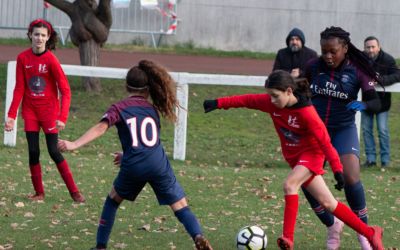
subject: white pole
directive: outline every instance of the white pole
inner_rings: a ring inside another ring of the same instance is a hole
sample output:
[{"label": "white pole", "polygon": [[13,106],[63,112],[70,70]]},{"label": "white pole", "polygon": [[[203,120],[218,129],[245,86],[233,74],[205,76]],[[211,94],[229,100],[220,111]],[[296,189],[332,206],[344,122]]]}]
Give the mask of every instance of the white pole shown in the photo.
[{"label": "white pole", "polygon": [[[10,107],[12,101],[14,88],[15,88],[16,80],[16,61],[11,61],[8,63],[7,70],[7,77],[6,96],[5,117],[5,122],[8,117],[8,111]],[[18,112],[15,121],[14,129],[10,132],[4,131],[4,145],[15,147],[16,143],[17,128],[17,124]]]},{"label": "white pole", "polygon": [[185,160],[186,152],[186,148],[187,126],[188,102],[189,90],[188,92],[189,86],[187,83],[180,83],[177,87],[177,99],[179,103],[180,107],[177,108],[177,121],[175,125],[174,144],[173,159],[181,160]]}]

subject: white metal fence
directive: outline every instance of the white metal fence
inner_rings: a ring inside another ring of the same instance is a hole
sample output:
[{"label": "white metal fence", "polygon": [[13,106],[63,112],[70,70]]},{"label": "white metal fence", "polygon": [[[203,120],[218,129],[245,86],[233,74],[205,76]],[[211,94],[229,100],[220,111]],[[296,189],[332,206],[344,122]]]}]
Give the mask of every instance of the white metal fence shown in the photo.
[{"label": "white metal fence", "polygon": [[[181,108],[177,110],[178,118],[175,125],[174,138],[173,159],[184,160],[186,156],[187,115],[188,110],[189,84],[218,85],[245,86],[263,86],[267,76],[255,76],[233,75],[199,74],[182,72],[171,72],[171,75],[178,84],[177,93],[177,97],[180,104]],[[129,69],[117,68],[98,67],[69,65],[61,65],[66,75],[119,79],[124,79]],[[7,72],[7,82],[5,114],[5,119],[7,119],[7,113],[11,104],[15,82],[16,62],[12,61],[8,63]],[[4,132],[4,144],[10,146],[16,146],[16,141],[17,121],[16,119],[14,130],[10,132]],[[400,82],[393,85],[385,87],[385,91],[390,92],[400,92]],[[360,134],[360,112],[356,113],[356,122],[359,136]],[[382,91],[382,87],[377,87],[377,91]],[[359,93],[359,99],[362,97]]]},{"label": "white metal fence", "polygon": [[[146,34],[150,35],[153,46],[157,46],[156,36],[176,34],[176,29],[177,19],[176,15],[177,7],[176,1],[166,0],[157,0],[158,5],[150,7],[142,3],[143,0],[130,0],[125,8],[112,5],[112,11],[113,23],[110,30],[110,36],[118,32],[125,33]],[[31,21],[38,18],[44,18],[51,22],[59,33],[63,44],[68,37],[68,33],[71,23],[69,17],[63,12],[54,7],[44,8],[43,0],[0,0],[0,29],[26,30]],[[74,0],[68,0],[70,3]]]},{"label": "white metal fence", "polygon": [[[171,75],[178,84],[177,93],[177,97],[181,108],[177,110],[178,118],[175,125],[174,138],[173,159],[184,160],[186,155],[187,114],[188,110],[189,86],[190,83],[200,84],[219,85],[250,86],[263,86],[266,76],[223,75],[203,74],[196,74],[181,72],[171,72]],[[96,77],[102,78],[125,79],[128,69],[117,68],[95,67],[71,65],[61,65],[66,75]],[[6,95],[5,118],[7,120],[7,113],[12,101],[13,91],[15,87],[16,64],[15,60],[8,63],[7,72],[7,86]],[[17,121],[16,119],[14,130],[10,132],[4,132],[4,144],[10,146],[16,146],[16,141]]]}]

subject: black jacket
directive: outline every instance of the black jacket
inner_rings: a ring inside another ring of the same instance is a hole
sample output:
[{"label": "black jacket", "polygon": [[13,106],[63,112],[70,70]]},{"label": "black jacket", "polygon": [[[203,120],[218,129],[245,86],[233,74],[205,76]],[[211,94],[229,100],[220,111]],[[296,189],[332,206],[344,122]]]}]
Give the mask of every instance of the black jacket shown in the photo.
[{"label": "black jacket", "polygon": [[[380,51],[377,58],[373,62],[373,67],[375,71],[379,73],[381,77],[383,86],[388,86],[392,84],[400,81],[400,70],[397,68],[395,60],[392,56],[380,49]],[[378,92],[378,95],[381,101],[381,109],[377,113],[389,111],[391,104],[391,92]]]},{"label": "black jacket", "polygon": [[[297,28],[291,30],[286,38],[286,43],[287,47],[279,50],[274,63],[273,70],[284,70],[290,73],[293,69],[298,68],[300,69],[300,75],[304,74],[306,64],[309,60],[318,57],[317,53],[313,50],[305,46],[305,37],[303,31]],[[302,43],[302,49],[297,52],[292,52],[289,46],[290,37],[294,36],[299,37]]]}]

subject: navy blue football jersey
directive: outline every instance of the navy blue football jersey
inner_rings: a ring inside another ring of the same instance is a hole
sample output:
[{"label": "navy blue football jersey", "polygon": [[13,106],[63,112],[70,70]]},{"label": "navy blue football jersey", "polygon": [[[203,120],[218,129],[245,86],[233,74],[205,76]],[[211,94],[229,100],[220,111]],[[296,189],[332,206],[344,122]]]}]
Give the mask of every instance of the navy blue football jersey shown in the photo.
[{"label": "navy blue football jersey", "polygon": [[[134,166],[140,170],[140,166],[144,168],[161,167],[162,162],[167,162],[166,155],[160,140],[160,118],[155,108],[145,98],[137,96],[131,96],[110,106],[106,113],[103,116],[101,120],[108,122],[109,127],[114,125],[116,126],[123,151],[123,156],[121,162],[121,166]],[[146,168],[142,170],[146,172]]]}]

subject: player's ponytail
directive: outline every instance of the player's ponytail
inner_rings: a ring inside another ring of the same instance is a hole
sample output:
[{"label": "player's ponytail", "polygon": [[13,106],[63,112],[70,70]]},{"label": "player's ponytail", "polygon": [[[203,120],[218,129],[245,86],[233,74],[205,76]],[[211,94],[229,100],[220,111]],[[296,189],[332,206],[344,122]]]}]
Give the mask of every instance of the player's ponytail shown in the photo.
[{"label": "player's ponytail", "polygon": [[165,68],[151,61],[147,60],[141,60],[138,65],[138,68],[143,71],[146,75],[148,79],[147,80],[148,89],[154,105],[156,109],[160,112],[162,116],[171,121],[176,121],[175,107],[177,107],[176,90],[176,83],[170,75]]},{"label": "player's ponytail", "polygon": [[36,27],[40,28],[42,27],[47,29],[49,34],[49,38],[47,42],[46,43],[46,49],[51,50],[55,50],[56,48],[56,44],[58,41],[58,35],[56,31],[54,29],[51,23],[46,20],[42,19],[37,19],[33,21],[30,24],[28,28],[28,32],[27,34],[29,39],[31,40],[30,34],[31,35],[32,33],[34,28]]},{"label": "player's ponytail", "polygon": [[291,76],[289,72],[281,70],[275,70],[270,74],[265,82],[265,88],[271,88],[276,89],[282,91],[286,91],[290,87],[293,91],[294,95],[298,97],[301,96],[308,98],[311,97],[311,93],[310,89],[309,84],[306,78],[299,78],[295,79]]}]

